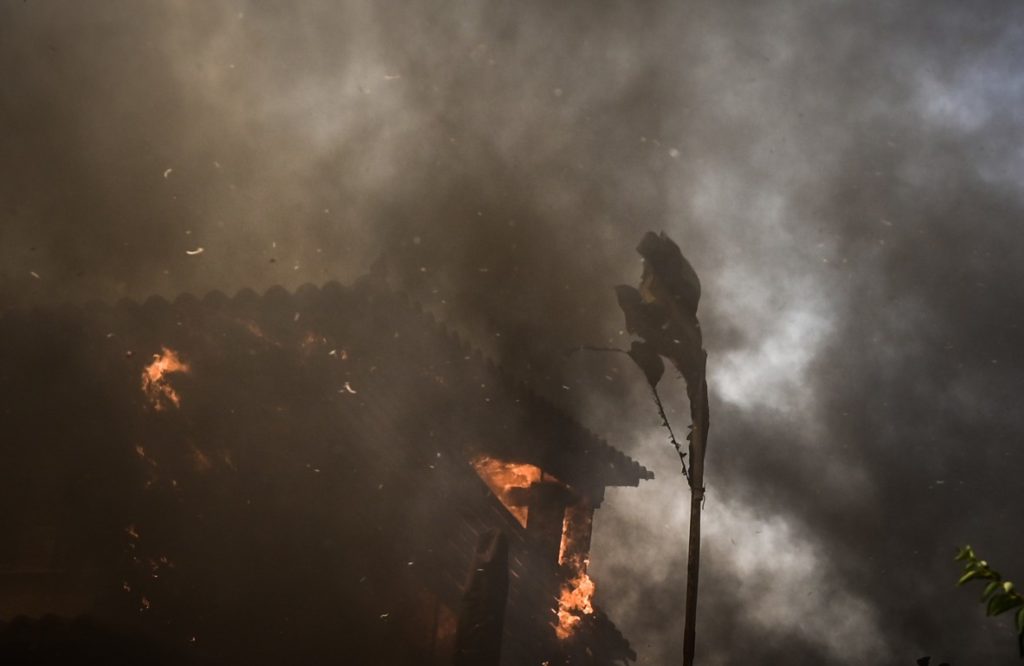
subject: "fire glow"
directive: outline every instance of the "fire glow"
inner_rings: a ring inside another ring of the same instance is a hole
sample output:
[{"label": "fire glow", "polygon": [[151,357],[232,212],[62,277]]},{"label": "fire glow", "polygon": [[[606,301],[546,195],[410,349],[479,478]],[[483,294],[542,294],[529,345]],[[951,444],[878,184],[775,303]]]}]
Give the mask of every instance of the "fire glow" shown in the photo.
[{"label": "fire glow", "polygon": [[582,500],[566,507],[563,521],[562,535],[557,563],[568,573],[568,580],[562,585],[556,612],[558,620],[554,626],[557,637],[564,640],[572,636],[579,627],[583,616],[593,614],[592,598],[595,590],[595,584],[587,573],[589,562],[588,556],[593,515],[593,509],[586,501]]},{"label": "fire glow", "polygon": [[[552,609],[558,619],[553,625],[557,637],[561,640],[569,639],[580,628],[583,616],[594,614],[592,602],[595,586],[587,571],[589,560],[585,554],[588,548],[592,511],[587,505],[580,503],[566,507],[558,556],[558,563],[567,575],[567,579],[561,586],[557,609]],[[502,461],[485,456],[480,456],[471,461],[475,470],[505,507],[525,529],[528,522],[528,507],[522,503],[522,491],[543,480],[558,481],[535,465]]]},{"label": "fire glow", "polygon": [[569,638],[578,629],[584,615],[591,615],[594,611],[592,600],[595,589],[594,583],[586,571],[589,561],[584,559],[571,565],[579,567],[573,578],[563,585],[560,594],[557,613],[558,622],[554,628],[558,638],[564,640]]},{"label": "fire glow", "polygon": [[153,355],[153,361],[143,369],[141,381],[141,388],[154,410],[161,411],[170,406],[177,408],[180,404],[180,397],[171,385],[169,381],[168,375],[174,373],[189,374],[190,366],[186,363],[182,362],[177,352],[163,345],[161,353]]},{"label": "fire glow", "polygon": [[528,514],[528,508],[515,500],[515,489],[525,489],[541,480],[542,472],[540,468],[529,464],[505,462],[485,456],[481,456],[474,459],[472,463],[476,471],[506,508],[518,521],[525,528],[527,524]]}]

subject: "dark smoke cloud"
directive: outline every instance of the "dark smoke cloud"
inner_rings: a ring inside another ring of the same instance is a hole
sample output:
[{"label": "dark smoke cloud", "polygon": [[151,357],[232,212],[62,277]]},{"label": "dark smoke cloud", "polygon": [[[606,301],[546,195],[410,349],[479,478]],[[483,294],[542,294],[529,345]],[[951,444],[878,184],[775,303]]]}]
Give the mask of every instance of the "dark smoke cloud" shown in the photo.
[{"label": "dark smoke cloud", "polygon": [[[49,302],[355,279],[380,256],[388,279],[472,333],[478,342],[659,474],[642,488],[611,492],[599,515],[592,561],[601,600],[649,664],[668,663],[680,653],[687,496],[639,375],[617,357],[561,354],[578,343],[626,345],[610,287],[639,276],[633,246],[646,228],[665,229],[679,241],[706,284],[702,311],[714,390],[699,654],[703,663],[908,663],[928,652],[957,663],[1014,663],[1011,629],[983,617],[972,593],[951,588],[953,548],[968,540],[1011,576],[1020,574],[1021,410],[1021,193],[1022,15],[1013,3],[688,3],[562,2],[305,3],[297,7],[249,2],[167,3],[0,3],[0,117],[6,130],[0,153],[0,303]],[[686,423],[681,391],[672,396],[676,424]]]}]

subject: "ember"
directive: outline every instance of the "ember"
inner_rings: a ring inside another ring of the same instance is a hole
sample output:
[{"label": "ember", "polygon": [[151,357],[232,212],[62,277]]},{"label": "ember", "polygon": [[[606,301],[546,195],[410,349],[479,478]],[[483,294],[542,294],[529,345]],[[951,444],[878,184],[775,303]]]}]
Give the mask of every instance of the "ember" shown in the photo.
[{"label": "ember", "polygon": [[309,331],[304,336],[300,344],[301,349],[305,352],[309,353],[318,348],[328,344],[327,338],[320,334]]},{"label": "ember", "polygon": [[542,472],[540,468],[533,465],[501,461],[485,456],[481,456],[474,459],[472,463],[477,473],[486,483],[506,508],[518,521],[525,529],[528,516],[528,508],[515,500],[513,489],[519,488],[524,489],[541,480]]},{"label": "ember", "polygon": [[194,445],[190,445],[191,459],[195,470],[200,473],[204,473],[210,471],[213,467],[213,463],[209,457],[202,451]]},{"label": "ember", "polygon": [[166,347],[162,347],[160,354],[154,354],[152,362],[144,368],[142,375],[141,388],[155,410],[162,411],[168,404],[178,408],[180,404],[180,397],[170,384],[167,375],[174,373],[182,373],[186,374],[190,372],[190,366],[180,360],[177,352]]}]

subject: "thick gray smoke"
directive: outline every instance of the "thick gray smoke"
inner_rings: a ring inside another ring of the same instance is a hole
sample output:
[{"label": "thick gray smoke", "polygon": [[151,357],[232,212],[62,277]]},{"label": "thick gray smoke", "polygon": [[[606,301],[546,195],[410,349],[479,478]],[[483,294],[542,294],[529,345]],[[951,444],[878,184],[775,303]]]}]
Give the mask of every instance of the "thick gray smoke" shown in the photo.
[{"label": "thick gray smoke", "polygon": [[[612,492],[598,515],[592,565],[600,602],[633,641],[644,664],[666,664],[681,652],[687,494],[639,373],[614,356],[561,353],[578,344],[626,346],[611,287],[640,275],[634,246],[645,229],[665,230],[678,241],[705,283],[702,311],[713,396],[698,657],[702,664],[794,663],[905,664],[926,653],[957,663],[1016,663],[1010,624],[984,618],[974,593],[952,588],[954,547],[968,541],[1010,577],[1023,578],[1021,518],[1024,363],[1019,347],[1024,300],[1022,220],[1024,12],[1014,3],[886,2],[531,2],[488,1],[374,2],[52,2],[4,0],[0,4],[0,122],[0,304],[78,301],[355,279],[379,258],[387,279],[475,336],[477,342],[659,474],[643,487]],[[671,398],[679,426],[686,415],[682,388]]]}]

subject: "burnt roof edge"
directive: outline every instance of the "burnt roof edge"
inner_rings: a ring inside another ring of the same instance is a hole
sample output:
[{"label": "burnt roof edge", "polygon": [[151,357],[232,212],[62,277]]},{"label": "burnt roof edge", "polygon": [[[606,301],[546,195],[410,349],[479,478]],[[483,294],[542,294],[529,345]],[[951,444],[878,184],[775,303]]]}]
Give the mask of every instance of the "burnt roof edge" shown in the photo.
[{"label": "burnt roof edge", "polygon": [[130,298],[120,298],[112,305],[100,300],[92,300],[81,306],[72,306],[73,310],[83,312],[117,309],[138,311],[174,307],[194,307],[198,305],[217,308],[236,302],[262,302],[300,299],[307,300],[316,295],[335,295],[364,291],[376,297],[388,298],[421,319],[425,328],[479,363],[503,385],[528,403],[557,415],[601,456],[617,468],[629,473],[628,482],[606,484],[613,486],[638,486],[640,481],[654,479],[654,473],[592,431],[525,382],[517,378],[471,343],[466,337],[448,323],[441,321],[421,304],[404,292],[396,291],[382,285],[371,284],[368,280],[360,280],[350,287],[332,279],[320,286],[307,282],[290,291],[277,283],[259,293],[245,286],[229,296],[219,289],[210,290],[200,298],[189,292],[181,292],[169,300],[159,295],[148,296],[142,303]]}]

